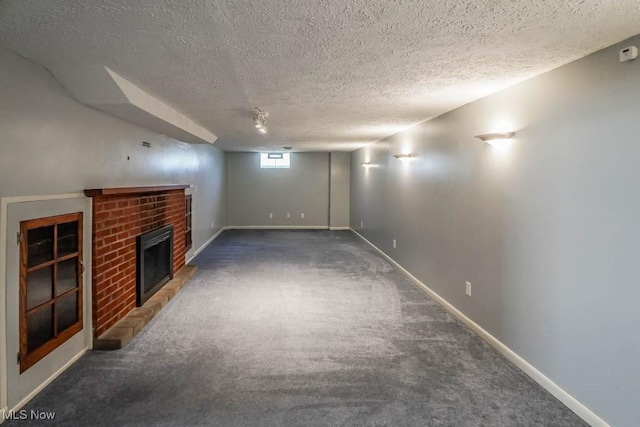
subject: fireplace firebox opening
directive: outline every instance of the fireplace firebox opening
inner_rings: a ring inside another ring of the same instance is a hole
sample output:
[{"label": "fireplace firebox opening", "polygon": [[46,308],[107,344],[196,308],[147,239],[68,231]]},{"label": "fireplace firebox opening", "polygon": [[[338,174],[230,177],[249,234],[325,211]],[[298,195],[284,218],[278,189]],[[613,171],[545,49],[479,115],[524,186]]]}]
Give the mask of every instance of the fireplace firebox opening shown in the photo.
[{"label": "fireplace firebox opening", "polygon": [[164,227],[150,231],[137,237],[137,248],[136,267],[137,275],[136,298],[137,306],[141,306],[165,284],[173,278],[173,242],[174,228],[171,224]]}]

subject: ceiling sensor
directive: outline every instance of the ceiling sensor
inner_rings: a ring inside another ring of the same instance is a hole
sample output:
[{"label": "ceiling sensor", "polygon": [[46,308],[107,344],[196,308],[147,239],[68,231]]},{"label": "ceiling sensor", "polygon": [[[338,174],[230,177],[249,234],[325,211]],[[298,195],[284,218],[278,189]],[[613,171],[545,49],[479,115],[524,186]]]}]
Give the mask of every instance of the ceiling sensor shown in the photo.
[{"label": "ceiling sensor", "polygon": [[638,56],[638,50],[636,46],[628,46],[628,47],[621,49],[619,53],[620,61],[621,62],[628,62],[634,60],[639,57]]},{"label": "ceiling sensor", "polygon": [[259,132],[264,133],[262,134],[266,133],[266,119],[268,115],[269,114],[263,111],[258,108],[254,109],[253,121],[255,128],[257,128]]}]

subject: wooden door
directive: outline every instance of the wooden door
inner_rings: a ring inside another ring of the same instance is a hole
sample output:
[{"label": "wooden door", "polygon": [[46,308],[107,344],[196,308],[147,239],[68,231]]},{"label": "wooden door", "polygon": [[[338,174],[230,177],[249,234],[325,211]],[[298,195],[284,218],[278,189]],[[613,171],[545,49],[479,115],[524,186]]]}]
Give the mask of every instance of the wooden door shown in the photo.
[{"label": "wooden door", "polygon": [[83,261],[83,212],[74,213],[20,222],[20,256],[19,321],[20,351],[19,355],[20,373],[24,372],[83,329],[82,289]]}]

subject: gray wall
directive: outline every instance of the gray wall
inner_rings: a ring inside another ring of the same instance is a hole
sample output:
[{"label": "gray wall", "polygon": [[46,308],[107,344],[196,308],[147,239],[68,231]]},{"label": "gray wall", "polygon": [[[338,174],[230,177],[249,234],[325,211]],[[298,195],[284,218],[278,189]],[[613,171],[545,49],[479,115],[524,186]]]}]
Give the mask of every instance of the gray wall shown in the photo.
[{"label": "gray wall", "polygon": [[[457,308],[610,423],[619,426],[640,426],[640,333],[639,284],[640,199],[636,190],[640,177],[640,60],[620,65],[617,51],[625,45],[640,45],[640,36],[622,43],[458,109],[352,153],[351,224],[359,232]],[[481,133],[517,130],[517,139],[510,150],[502,154],[472,137]],[[417,159],[404,163],[391,156],[401,152],[416,152]],[[472,297],[465,296],[465,281],[473,282]],[[367,160],[380,166],[366,170],[358,165]],[[392,249],[392,238],[397,239],[397,249]]]},{"label": "gray wall", "polygon": [[[228,212],[229,226],[310,226],[329,227],[329,153],[291,153],[291,167],[287,169],[260,169],[259,164],[259,153],[241,152],[227,152]],[[269,219],[269,213],[273,213],[273,218]],[[301,213],[305,213],[305,218],[301,218]],[[290,213],[291,217],[287,218],[286,213]]]},{"label": "gray wall", "polygon": [[330,197],[329,216],[330,228],[342,228],[349,227],[349,215],[350,211],[349,207],[350,199],[350,153],[346,152],[332,152],[330,155]]},{"label": "gray wall", "polygon": [[[218,230],[226,225],[224,153],[210,145],[188,145],[120,120],[79,104],[57,83],[45,69],[0,47],[0,197],[15,196],[34,196],[81,192],[88,188],[169,184],[194,184],[194,244],[191,253],[202,245]],[[92,336],[90,330],[85,336],[77,335],[24,374],[18,376],[16,364],[8,363],[10,408],[78,353]],[[89,199],[78,199],[9,204],[8,229],[14,237],[19,220],[62,213],[66,210],[89,210]],[[0,316],[7,316],[7,347],[15,357],[17,346],[18,316],[15,310],[18,298],[18,283],[16,245],[7,239],[7,308],[0,307]],[[142,148],[142,141],[151,142],[152,148]],[[90,318],[90,306],[86,305],[85,318]],[[90,285],[90,277],[85,274],[85,287]],[[85,258],[90,271],[90,258]],[[84,249],[90,252],[90,245]]]},{"label": "gray wall", "polygon": [[[75,192],[88,188],[166,184],[191,184],[198,187],[194,195],[194,248],[200,247],[218,230],[226,225],[224,153],[212,146],[186,144],[112,117],[77,103],[43,68],[4,49],[0,49],[0,179],[0,196],[40,195]],[[142,141],[151,142],[152,148],[142,148]]]}]

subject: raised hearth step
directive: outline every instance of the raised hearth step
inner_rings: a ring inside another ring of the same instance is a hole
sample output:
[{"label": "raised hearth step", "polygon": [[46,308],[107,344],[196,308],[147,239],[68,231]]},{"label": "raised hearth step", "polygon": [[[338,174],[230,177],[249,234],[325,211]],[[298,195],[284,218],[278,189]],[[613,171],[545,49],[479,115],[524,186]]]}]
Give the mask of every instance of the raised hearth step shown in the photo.
[{"label": "raised hearth step", "polygon": [[159,290],[141,307],[137,307],[100,336],[93,341],[93,349],[98,350],[116,350],[125,347],[168,302],[171,299],[182,289],[198,270],[197,266],[193,265],[186,265],[166,284]]}]

